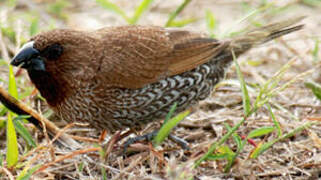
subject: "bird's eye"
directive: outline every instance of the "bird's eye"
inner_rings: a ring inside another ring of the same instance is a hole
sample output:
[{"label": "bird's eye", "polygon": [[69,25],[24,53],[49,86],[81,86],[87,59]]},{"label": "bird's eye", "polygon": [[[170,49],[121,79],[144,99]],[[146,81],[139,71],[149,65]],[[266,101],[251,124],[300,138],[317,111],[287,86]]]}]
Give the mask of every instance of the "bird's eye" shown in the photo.
[{"label": "bird's eye", "polygon": [[41,54],[42,54],[42,56],[47,58],[49,60],[56,60],[60,57],[63,52],[63,47],[59,44],[53,44],[49,46],[44,49]]}]

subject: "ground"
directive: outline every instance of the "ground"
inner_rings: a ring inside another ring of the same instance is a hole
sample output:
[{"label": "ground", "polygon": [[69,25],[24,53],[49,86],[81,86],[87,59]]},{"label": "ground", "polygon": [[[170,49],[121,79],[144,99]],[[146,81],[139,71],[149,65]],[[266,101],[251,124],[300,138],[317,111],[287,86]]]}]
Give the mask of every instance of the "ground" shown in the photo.
[{"label": "ground", "polygon": [[[170,141],[165,141],[160,147],[154,148],[148,143],[138,143],[132,149],[133,153],[125,157],[121,155],[123,139],[115,144],[111,151],[106,150],[106,143],[113,134],[108,134],[106,140],[102,144],[80,140],[76,140],[81,146],[81,151],[55,143],[51,144],[43,135],[30,124],[25,124],[37,144],[37,148],[28,149],[24,140],[18,135],[20,160],[20,167],[8,168],[1,163],[0,177],[6,179],[19,177],[26,168],[39,166],[30,179],[100,179],[104,177],[111,179],[183,179],[190,178],[206,180],[211,179],[316,179],[321,178],[321,127],[319,122],[321,118],[321,101],[305,86],[306,82],[314,81],[321,83],[320,66],[320,52],[317,45],[320,41],[321,19],[320,1],[286,0],[281,1],[243,0],[194,0],[188,4],[176,19],[181,20],[188,19],[194,21],[181,28],[213,34],[218,38],[232,38],[231,33],[256,26],[303,15],[308,16],[301,22],[306,25],[303,30],[255,48],[240,57],[238,61],[248,89],[251,102],[254,102],[264,84],[278,72],[282,71],[283,75],[278,80],[275,92],[268,102],[249,116],[236,132],[240,137],[245,137],[254,130],[275,126],[269,107],[270,107],[283,134],[289,133],[294,136],[278,139],[277,130],[250,139],[236,158],[230,171],[225,173],[224,169],[228,161],[224,159],[203,161],[197,169],[192,167],[195,162],[207,152],[212,143],[217,142],[228,132],[227,125],[233,127],[244,118],[241,87],[238,78],[235,64],[229,69],[225,80],[218,85],[210,97],[201,102],[196,112],[184,119],[172,133],[188,141],[191,150],[184,150]],[[3,30],[0,40],[1,49],[0,86],[8,89],[8,63],[21,42],[27,40],[31,34],[53,28],[71,28],[88,30],[106,26],[112,26],[129,24],[122,16],[99,5],[95,1],[85,0],[58,1],[48,0],[27,0],[7,1],[1,0],[0,5],[0,26]],[[164,26],[169,16],[183,1],[179,0],[154,0],[150,6],[142,15],[136,24]],[[35,94],[26,73],[18,73],[17,82],[20,99],[36,109],[46,111],[46,105]],[[101,133],[85,127],[75,126],[67,129],[68,133],[86,138],[98,139]],[[142,1],[134,0],[112,0],[129,16],[134,13],[136,6]],[[224,147],[235,152],[238,146],[231,136],[215,153],[220,154],[229,153]],[[6,155],[6,127],[2,126],[0,132],[1,158]],[[277,139],[275,143],[256,158],[251,157],[259,146]],[[206,20],[210,13],[215,17],[215,28],[211,33]],[[12,27],[18,41],[10,39],[10,34],[3,31],[7,27]],[[105,157],[97,152],[100,147],[104,148]],[[56,125],[63,128],[66,124],[55,120]],[[8,118],[3,112],[0,120],[4,121]],[[4,49],[8,49],[8,56],[4,53]],[[288,68],[283,67],[289,62]]]}]

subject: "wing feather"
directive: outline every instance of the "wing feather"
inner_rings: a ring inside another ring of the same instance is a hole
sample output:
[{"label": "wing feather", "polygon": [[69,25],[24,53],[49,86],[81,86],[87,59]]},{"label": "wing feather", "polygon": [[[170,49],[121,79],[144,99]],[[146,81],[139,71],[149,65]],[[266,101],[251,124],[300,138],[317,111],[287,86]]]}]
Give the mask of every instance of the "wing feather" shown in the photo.
[{"label": "wing feather", "polygon": [[191,70],[202,64],[207,62],[213,57],[222,51],[228,46],[228,42],[220,42],[214,39],[206,37],[204,35],[183,30],[169,29],[153,26],[143,27],[145,26],[126,26],[98,30],[103,42],[105,53],[102,61],[102,65],[99,74],[100,78],[105,78],[114,86],[124,88],[140,88],[150,83],[153,83],[163,78],[182,73],[186,71]]}]

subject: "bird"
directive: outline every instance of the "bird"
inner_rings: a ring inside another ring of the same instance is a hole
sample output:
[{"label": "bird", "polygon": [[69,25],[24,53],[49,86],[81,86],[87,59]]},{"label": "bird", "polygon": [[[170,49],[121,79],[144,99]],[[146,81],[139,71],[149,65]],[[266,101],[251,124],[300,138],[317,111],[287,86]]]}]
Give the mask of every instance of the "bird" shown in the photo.
[{"label": "bird", "polygon": [[234,37],[220,40],[210,37],[202,33],[176,28],[167,28],[156,26],[142,26],[138,25],[130,26],[107,27],[92,31],[85,31],[69,29],[56,29],[38,34],[31,38],[18,52],[11,61],[11,65],[26,69],[30,79],[40,93],[46,100],[50,108],[60,117],[68,122],[84,122],[96,129],[112,132],[129,128],[138,129],[152,122],[158,121],[165,117],[174,103],[177,103],[176,114],[190,107],[195,106],[210,95],[215,85],[223,79],[234,58],[239,56],[254,47],[303,28],[303,24],[295,25],[304,18],[297,17],[250,30]]}]

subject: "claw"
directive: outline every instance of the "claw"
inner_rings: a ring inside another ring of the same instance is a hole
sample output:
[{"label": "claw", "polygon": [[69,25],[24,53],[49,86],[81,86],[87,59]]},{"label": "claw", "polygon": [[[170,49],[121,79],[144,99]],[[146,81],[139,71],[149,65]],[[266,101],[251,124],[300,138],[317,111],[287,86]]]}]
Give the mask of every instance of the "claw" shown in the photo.
[{"label": "claw", "polygon": [[123,155],[126,156],[126,154],[127,150],[130,145],[140,141],[147,140],[145,141],[150,141],[157,135],[158,131],[159,130],[155,131],[154,131],[150,133],[145,134],[141,136],[137,136],[133,138],[129,138],[124,144]]},{"label": "claw", "polygon": [[[130,138],[124,143],[123,156],[127,157],[126,156],[126,153],[128,148],[130,145],[140,141],[146,140],[144,141],[150,141],[157,135],[158,131],[159,130],[156,130],[150,133],[145,134],[141,136],[133,137],[135,138]],[[170,134],[169,137],[169,139],[176,143],[180,146],[185,150],[190,150],[190,149],[187,142],[184,140],[180,138]]]}]

